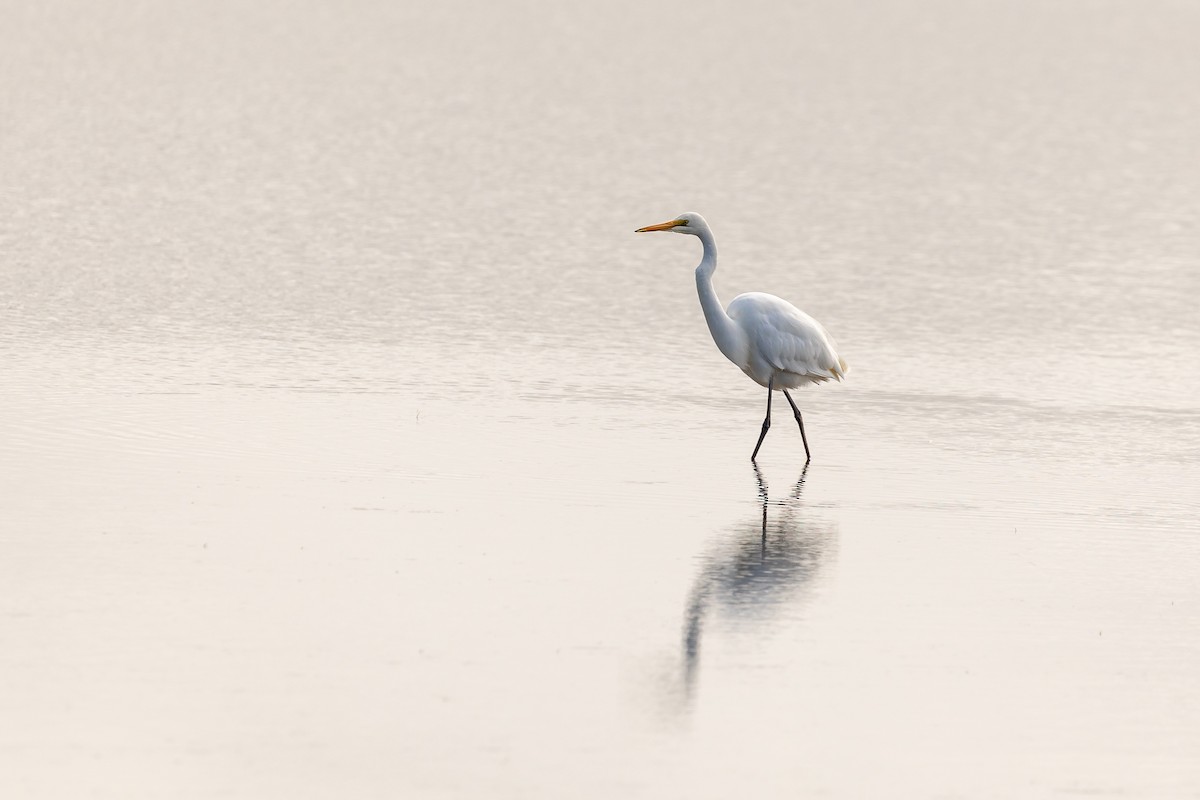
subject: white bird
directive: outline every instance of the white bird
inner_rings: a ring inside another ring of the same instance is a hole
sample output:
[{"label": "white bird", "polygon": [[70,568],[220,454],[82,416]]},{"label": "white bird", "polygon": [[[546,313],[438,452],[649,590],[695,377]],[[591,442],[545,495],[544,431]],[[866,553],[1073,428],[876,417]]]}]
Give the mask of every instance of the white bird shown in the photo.
[{"label": "white bird", "polygon": [[701,214],[688,212],[666,222],[641,228],[635,232],[666,231],[697,236],[703,244],[703,258],[695,271],[697,290],[709,330],[719,350],[755,382],[768,389],[767,411],[758,440],[751,457],[754,462],[770,426],[772,391],[781,390],[789,402],[801,432],[808,462],[811,457],[801,413],[787,390],[812,383],[821,383],[834,379],[841,381],[848,370],[845,361],[838,356],[834,340],[820,323],[785,300],[767,293],[753,292],[738,295],[724,310],[713,287],[712,277],[717,265],[717,252],[712,232]]}]

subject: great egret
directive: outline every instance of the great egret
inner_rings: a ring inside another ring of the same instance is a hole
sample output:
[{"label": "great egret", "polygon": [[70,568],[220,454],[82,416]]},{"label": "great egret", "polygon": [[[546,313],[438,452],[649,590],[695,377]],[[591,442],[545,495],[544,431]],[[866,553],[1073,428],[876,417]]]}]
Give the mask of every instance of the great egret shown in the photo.
[{"label": "great egret", "polygon": [[695,272],[698,296],[711,334],[721,352],[755,382],[768,389],[767,413],[750,460],[754,462],[771,423],[771,399],[773,390],[782,390],[789,403],[800,429],[808,463],[811,457],[801,413],[787,390],[808,384],[843,379],[848,367],[837,354],[835,342],[821,324],[783,299],[766,293],[752,292],[739,295],[724,310],[713,288],[712,277],[717,265],[717,251],[711,229],[700,214],[689,212],[666,222],[641,228],[635,232],[666,231],[697,236],[703,244],[703,257]]}]

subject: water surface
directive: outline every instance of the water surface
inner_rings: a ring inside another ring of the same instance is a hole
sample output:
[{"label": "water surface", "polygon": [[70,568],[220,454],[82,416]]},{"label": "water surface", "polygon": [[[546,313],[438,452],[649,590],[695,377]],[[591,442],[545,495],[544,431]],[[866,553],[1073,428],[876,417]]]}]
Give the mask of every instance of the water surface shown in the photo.
[{"label": "water surface", "polygon": [[[3,437],[0,632],[0,792],[9,797],[832,797],[1195,796],[1200,790],[1200,524],[1200,368],[1200,267],[1196,9],[1185,3],[957,3],[604,5],[239,3],[94,6],[63,1],[15,9],[0,30],[0,171],[0,433]],[[791,416],[778,414],[755,470],[749,462],[766,398],[712,347],[694,293],[695,239],[631,231],[690,209],[706,214],[721,246],[718,292],[771,291],[793,300],[832,330],[851,369],[848,382],[800,393],[815,461],[807,468]]]}]

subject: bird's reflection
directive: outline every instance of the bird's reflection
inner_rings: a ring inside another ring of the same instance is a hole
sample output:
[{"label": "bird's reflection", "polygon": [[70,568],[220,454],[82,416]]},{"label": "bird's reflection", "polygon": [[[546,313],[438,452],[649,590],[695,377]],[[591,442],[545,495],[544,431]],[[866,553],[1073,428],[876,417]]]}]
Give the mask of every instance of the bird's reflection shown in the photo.
[{"label": "bird's reflection", "polygon": [[833,527],[812,519],[801,500],[808,471],[807,464],[786,499],[771,502],[767,483],[756,464],[754,470],[759,492],[762,517],[734,527],[706,557],[689,594],[683,625],[682,655],[684,699],[689,706],[695,694],[701,651],[701,640],[707,625],[715,615],[725,618],[736,628],[759,628],[782,615],[800,601],[836,548]]}]

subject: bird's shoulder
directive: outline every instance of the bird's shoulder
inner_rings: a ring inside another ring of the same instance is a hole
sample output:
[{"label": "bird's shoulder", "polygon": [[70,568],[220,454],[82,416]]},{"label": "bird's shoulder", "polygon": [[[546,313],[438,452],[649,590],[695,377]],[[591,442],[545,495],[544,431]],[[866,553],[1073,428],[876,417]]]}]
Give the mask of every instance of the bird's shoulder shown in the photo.
[{"label": "bird's shoulder", "polygon": [[746,325],[767,326],[781,333],[790,333],[794,335],[802,335],[818,333],[824,336],[828,335],[816,320],[787,301],[777,296],[761,292],[749,292],[737,296],[730,302],[727,311],[730,317]]}]

